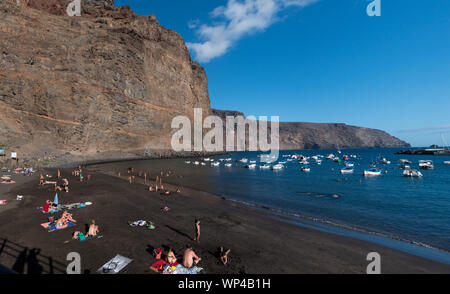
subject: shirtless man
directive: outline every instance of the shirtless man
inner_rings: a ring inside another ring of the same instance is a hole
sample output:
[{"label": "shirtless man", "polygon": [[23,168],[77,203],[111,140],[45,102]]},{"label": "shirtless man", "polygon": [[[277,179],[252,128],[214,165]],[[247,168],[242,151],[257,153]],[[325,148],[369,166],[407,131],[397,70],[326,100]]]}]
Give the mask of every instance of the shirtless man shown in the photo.
[{"label": "shirtless man", "polygon": [[189,268],[193,267],[193,266],[198,264],[201,260],[190,247],[189,248],[188,246],[183,255],[183,259],[182,263],[184,267]]},{"label": "shirtless man", "polygon": [[200,232],[200,220],[196,219],[195,219],[195,234],[194,241],[197,241],[199,244]]},{"label": "shirtless man", "polygon": [[96,236],[99,230],[98,225],[95,224],[95,220],[92,220],[91,224],[88,231],[86,235],[86,237],[91,236]]},{"label": "shirtless man", "polygon": [[220,247],[220,259],[222,263],[226,266],[228,261],[227,259],[228,257],[229,252],[230,254],[231,249],[229,249],[226,251],[225,252],[223,247]]}]

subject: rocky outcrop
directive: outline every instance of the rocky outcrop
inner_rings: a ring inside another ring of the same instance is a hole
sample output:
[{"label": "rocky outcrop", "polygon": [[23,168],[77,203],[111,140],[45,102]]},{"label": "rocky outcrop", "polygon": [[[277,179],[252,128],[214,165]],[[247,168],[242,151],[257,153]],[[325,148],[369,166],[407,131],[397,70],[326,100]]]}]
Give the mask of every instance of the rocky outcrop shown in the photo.
[{"label": "rocky outcrop", "polygon": [[74,156],[108,157],[112,154],[141,154],[170,149],[171,125],[172,118],[178,115],[193,116],[193,108],[202,108],[205,114],[210,112],[210,106],[206,75],[202,67],[192,59],[181,36],[175,32],[161,26],[154,16],[138,16],[126,7],[115,8],[113,0],[84,0],[82,17],[70,17],[64,12],[69,1],[63,0],[1,0],[0,8],[0,143],[21,151],[22,156],[44,153],[59,153]]},{"label": "rocky outcrop", "polygon": [[[287,150],[310,149],[352,148],[397,147],[409,147],[409,144],[380,130],[365,128],[335,123],[318,123],[296,122],[280,122],[279,127],[279,139],[280,149]],[[225,121],[227,116],[244,116],[243,113],[236,111],[223,111],[212,108],[212,114],[219,116],[224,120],[224,129],[225,127]],[[268,127],[268,133],[270,138],[271,131],[269,122]],[[227,134],[226,129],[223,134]],[[248,137],[246,141],[248,143]]]}]

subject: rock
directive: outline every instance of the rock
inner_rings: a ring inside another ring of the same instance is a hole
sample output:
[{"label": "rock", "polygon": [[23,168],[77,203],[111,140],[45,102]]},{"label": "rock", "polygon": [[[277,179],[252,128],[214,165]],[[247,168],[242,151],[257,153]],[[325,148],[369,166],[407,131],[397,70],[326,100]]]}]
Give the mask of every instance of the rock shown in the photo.
[{"label": "rock", "polygon": [[154,16],[137,16],[127,7],[115,8],[113,0],[99,1],[83,1],[83,17],[70,17],[65,14],[65,6],[71,1],[59,0],[29,0],[23,8],[17,7],[15,0],[0,1],[0,143],[5,143],[9,146],[20,146],[21,154],[49,153],[63,155],[70,153],[72,157],[124,157],[142,155],[146,152],[162,154],[170,148],[172,118],[179,115],[193,116],[193,108],[202,108],[205,114],[210,112],[210,105],[206,75],[202,67],[191,58],[184,41],[179,34],[160,25]]}]

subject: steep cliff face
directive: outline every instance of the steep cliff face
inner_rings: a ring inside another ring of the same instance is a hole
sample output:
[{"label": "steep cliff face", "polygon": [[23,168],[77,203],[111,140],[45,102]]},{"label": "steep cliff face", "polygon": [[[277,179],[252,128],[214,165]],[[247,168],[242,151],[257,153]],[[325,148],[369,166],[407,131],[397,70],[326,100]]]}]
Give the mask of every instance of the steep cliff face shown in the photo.
[{"label": "steep cliff face", "polygon": [[[174,31],[162,27],[153,16],[138,16],[127,6],[116,8],[113,0],[82,0],[82,17],[68,17],[66,9],[71,0],[0,0],[0,145],[19,152],[20,157],[41,157],[45,154],[65,155],[71,159],[103,159],[142,156],[148,153],[169,155],[171,151],[170,139],[175,131],[171,127],[172,118],[181,114],[193,119],[194,108],[202,108],[205,117],[212,112],[218,115],[241,115],[241,113],[211,110],[206,75],[202,67],[192,59],[182,37]],[[285,149],[351,147],[403,147],[407,144],[381,131],[337,124],[280,123],[280,148]]]},{"label": "steep cliff face", "polygon": [[153,16],[137,16],[128,7],[114,8],[114,0],[82,0],[82,17],[70,17],[65,13],[69,0],[1,0],[0,8],[0,143],[19,149],[24,156],[46,152],[72,153],[70,155],[99,156],[104,152],[122,154],[156,150],[169,150],[172,130],[170,125],[173,117],[180,115],[193,116],[193,108],[202,108],[205,114],[210,112],[210,106],[206,75],[202,67],[192,60],[181,36],[173,31],[162,27]]},{"label": "steep cliff face", "polygon": [[[279,141],[280,149],[285,150],[312,149],[352,148],[362,148],[385,147],[397,148],[398,147],[409,147],[409,144],[380,130],[351,126],[345,124],[329,123],[284,122],[280,122],[279,127]],[[225,111],[212,109],[212,114],[219,116],[224,120],[224,127],[225,128],[225,122],[227,116],[244,116],[243,113],[236,111]],[[270,122],[268,125],[268,132],[269,138],[271,133]],[[224,128],[224,141],[227,131]],[[246,143],[248,146],[248,137]]]}]

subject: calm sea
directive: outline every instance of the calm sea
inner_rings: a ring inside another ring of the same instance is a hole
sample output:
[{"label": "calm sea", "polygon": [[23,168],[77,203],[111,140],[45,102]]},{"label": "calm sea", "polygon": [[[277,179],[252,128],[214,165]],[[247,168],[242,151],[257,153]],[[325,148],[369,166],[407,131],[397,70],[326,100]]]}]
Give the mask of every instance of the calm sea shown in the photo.
[{"label": "calm sea", "polygon": [[[450,165],[445,165],[443,161],[450,161],[450,157],[436,156],[415,156],[395,155],[396,149],[345,149],[340,156],[347,155],[356,155],[358,159],[351,159],[355,164],[354,174],[341,175],[340,170],[344,164],[324,159],[321,166],[314,164],[315,160],[309,159],[311,171],[307,173],[300,170],[301,166],[297,160],[287,161],[283,170],[259,169],[260,163],[257,152],[241,152],[215,157],[216,161],[226,158],[232,158],[232,167],[225,167],[223,161],[216,167],[207,162],[205,166],[185,163],[186,159],[138,161],[124,164],[153,173],[158,170],[170,170],[183,175],[183,184],[188,186],[251,205],[271,209],[276,212],[291,217],[293,222],[297,220],[301,223],[321,229],[355,236],[365,240],[367,236],[372,236],[370,241],[381,243],[392,243],[394,248],[408,250],[408,244],[423,248],[431,247],[441,249],[433,258],[449,263],[450,239]],[[418,169],[418,161],[424,159],[433,159],[435,170],[422,170],[423,178],[408,178],[401,175],[403,171],[399,167],[398,160],[403,158],[412,161],[411,168]],[[300,150],[296,151],[281,151],[279,161],[283,162],[287,160],[283,155],[326,156],[331,153],[338,155],[336,150]],[[376,164],[386,172],[379,176],[367,177],[362,176],[363,171],[370,168],[370,164],[380,156],[389,160],[392,164]],[[243,158],[256,162],[258,166],[254,169],[244,168],[245,164],[235,161]],[[374,236],[384,236],[381,240]],[[175,178],[170,182],[176,182]]]}]

